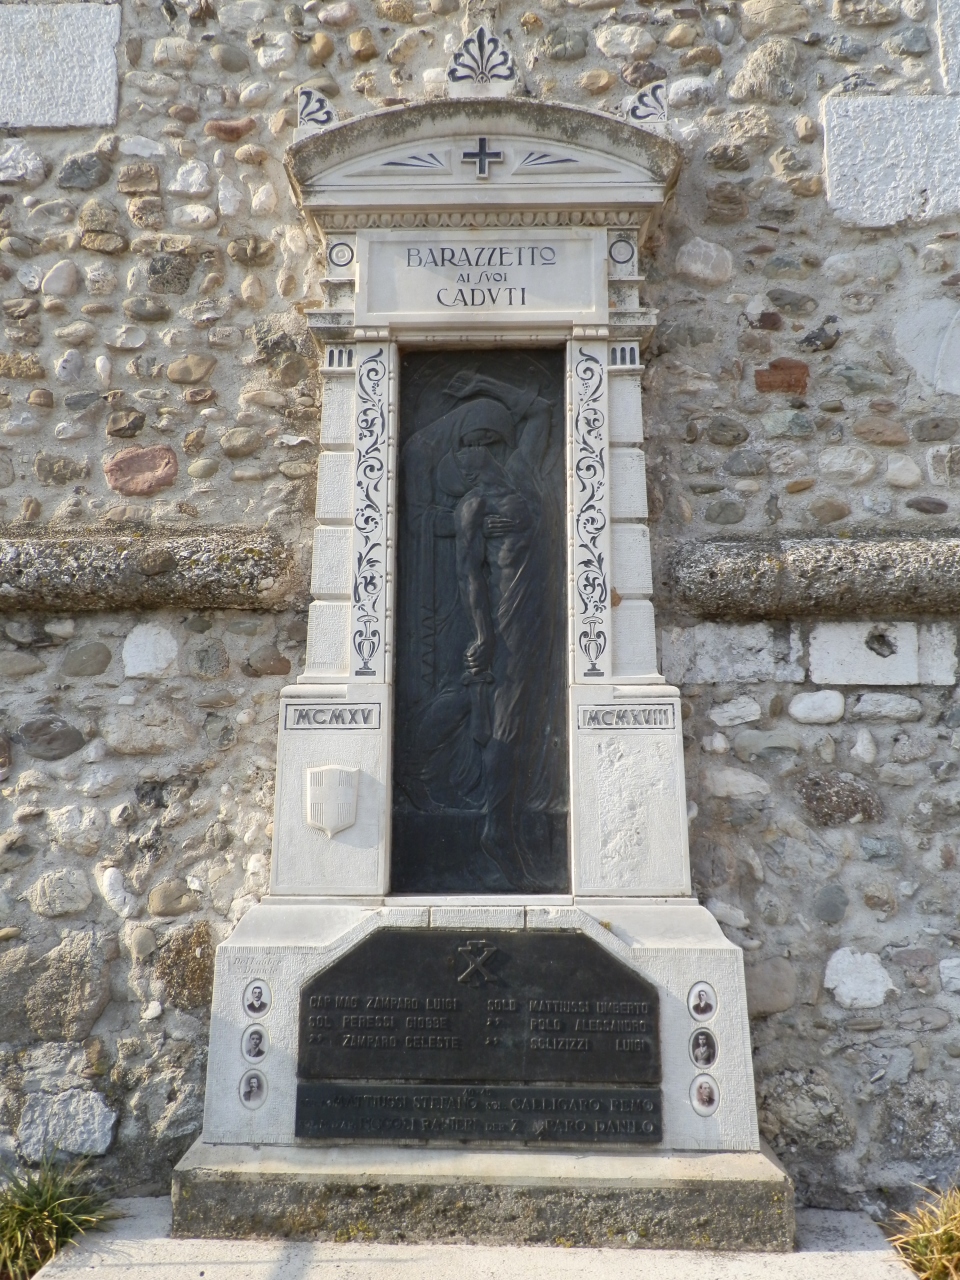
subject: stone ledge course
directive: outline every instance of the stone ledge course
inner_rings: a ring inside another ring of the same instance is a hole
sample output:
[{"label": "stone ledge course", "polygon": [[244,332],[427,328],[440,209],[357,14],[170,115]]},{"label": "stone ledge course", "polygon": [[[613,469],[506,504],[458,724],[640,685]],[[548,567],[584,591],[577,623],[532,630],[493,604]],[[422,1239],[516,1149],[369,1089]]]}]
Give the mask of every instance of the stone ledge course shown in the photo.
[{"label": "stone ledge course", "polygon": [[44,612],[185,608],[265,609],[286,607],[293,595],[305,596],[307,585],[295,550],[276,536],[239,529],[212,529],[199,534],[149,532],[141,536],[80,533],[0,539],[0,600],[6,607]]},{"label": "stone ledge course", "polygon": [[661,549],[658,604],[664,618],[671,613],[709,620],[752,621],[817,617],[845,619],[894,616],[949,616],[960,610],[960,537],[940,534],[924,538],[908,535],[882,537],[749,539],[688,542]]}]

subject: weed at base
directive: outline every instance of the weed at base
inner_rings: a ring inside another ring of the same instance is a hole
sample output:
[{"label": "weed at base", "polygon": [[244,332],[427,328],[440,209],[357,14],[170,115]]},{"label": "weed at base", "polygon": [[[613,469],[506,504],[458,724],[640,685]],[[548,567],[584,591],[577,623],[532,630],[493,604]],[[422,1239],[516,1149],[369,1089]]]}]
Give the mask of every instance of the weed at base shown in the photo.
[{"label": "weed at base", "polygon": [[21,1173],[6,1171],[0,1173],[0,1280],[28,1280],[68,1242],[78,1235],[98,1228],[118,1215],[107,1207],[108,1194],[94,1186],[85,1159],[63,1166],[47,1156],[38,1168]]},{"label": "weed at base", "polygon": [[960,1280],[960,1188],[951,1188],[942,1193],[928,1192],[928,1198],[909,1213],[895,1214],[895,1222],[902,1230],[890,1240],[900,1255],[921,1280]]}]

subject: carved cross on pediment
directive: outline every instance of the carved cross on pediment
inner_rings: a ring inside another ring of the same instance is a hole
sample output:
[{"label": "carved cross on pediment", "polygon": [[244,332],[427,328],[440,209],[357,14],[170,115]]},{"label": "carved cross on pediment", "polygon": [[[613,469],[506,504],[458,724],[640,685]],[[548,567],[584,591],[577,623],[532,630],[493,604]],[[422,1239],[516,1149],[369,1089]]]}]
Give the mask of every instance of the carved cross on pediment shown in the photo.
[{"label": "carved cross on pediment", "polygon": [[478,140],[477,149],[472,151],[463,151],[461,158],[462,163],[476,163],[476,178],[481,179],[489,178],[489,163],[502,163],[504,158],[502,150],[488,150],[488,139],[482,135]]}]

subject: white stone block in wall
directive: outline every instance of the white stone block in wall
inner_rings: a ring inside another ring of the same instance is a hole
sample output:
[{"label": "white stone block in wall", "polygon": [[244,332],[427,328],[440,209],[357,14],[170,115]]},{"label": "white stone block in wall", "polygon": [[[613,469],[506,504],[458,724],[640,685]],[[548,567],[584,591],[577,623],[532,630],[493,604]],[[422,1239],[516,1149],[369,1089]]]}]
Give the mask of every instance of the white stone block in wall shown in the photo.
[{"label": "white stone block in wall", "polygon": [[788,705],[788,713],[792,719],[803,724],[831,724],[840,721],[845,713],[845,697],[839,690],[821,689],[814,692],[801,693],[792,698]]},{"label": "white stone block in wall", "polygon": [[315,530],[312,568],[311,589],[313,596],[337,596],[348,598],[352,583],[352,557],[353,531],[350,526],[319,525]]},{"label": "white stone block in wall", "polygon": [[[952,299],[939,297],[902,309],[894,325],[894,337],[898,352],[908,361],[927,386],[941,393],[960,394],[960,309]],[[942,473],[941,466],[935,459],[944,457],[944,448],[927,452],[931,483],[948,484],[950,477]],[[944,446],[948,453],[951,446]]]},{"label": "white stone block in wall", "polygon": [[909,622],[874,623],[870,622],[825,622],[812,627],[809,643],[810,679],[818,684],[861,685],[908,685],[918,683],[919,677],[917,625]]},{"label": "white stone block in wall", "polygon": [[637,372],[628,374],[622,373],[612,373],[608,379],[608,388],[610,424],[609,437],[612,444],[631,444],[643,442],[641,374]]},{"label": "white stone block in wall", "polygon": [[947,958],[939,962],[939,969],[942,986],[945,991],[956,994],[960,994],[960,958]]},{"label": "white stone block in wall", "polygon": [[265,19],[269,12],[269,5],[260,0],[235,0],[235,2],[222,5],[217,12],[217,18],[222,30],[229,33],[246,35],[253,26]]},{"label": "white stone block in wall", "polygon": [[927,96],[865,96],[847,94],[826,96],[822,100],[827,198],[832,210],[852,225],[871,227],[891,226],[905,219],[927,221],[960,211],[960,98]]},{"label": "white stone block in wall", "polygon": [[956,631],[950,623],[935,623],[919,627],[918,676],[920,685],[951,686],[957,682],[957,672]]},{"label": "white stone block in wall", "polygon": [[645,525],[635,524],[613,524],[611,531],[611,557],[612,561],[611,578],[613,588],[622,596],[649,596],[652,592],[652,576],[649,531]]},{"label": "white stone block in wall", "polygon": [[661,635],[663,673],[668,683],[683,684],[774,681],[789,683],[801,682],[806,678],[802,660],[802,644],[798,629],[779,629],[765,623],[742,625],[718,623],[703,623],[690,628],[665,628]]},{"label": "white stone block in wall", "polygon": [[130,678],[159,678],[170,673],[177,659],[178,649],[176,638],[168,629],[157,623],[146,623],[135,626],[125,639],[122,652],[125,677]]},{"label": "white stone block in wall", "polygon": [[349,602],[316,601],[310,605],[306,654],[306,675],[315,674],[321,676],[346,676],[349,663],[349,633],[351,612]]},{"label": "white stone block in wall", "polygon": [[918,699],[900,694],[865,693],[858,697],[852,709],[853,719],[886,720],[909,722],[920,720],[923,714],[923,705]]},{"label": "white stone block in wall", "polygon": [[960,3],[956,0],[938,0],[937,32],[939,39],[941,68],[945,87],[949,93],[960,93]]},{"label": "white stone block in wall", "polygon": [[832,992],[838,1004],[844,1009],[857,1009],[878,1008],[883,1004],[888,993],[896,991],[895,986],[876,953],[861,953],[849,948],[842,948],[832,954],[827,964],[824,979],[824,987]]},{"label": "white stone block in wall", "polygon": [[939,392],[960,396],[960,311],[958,311],[945,335],[938,352],[935,368],[934,387]]},{"label": "white stone block in wall", "polygon": [[325,377],[323,390],[321,418],[321,442],[325,446],[354,443],[354,400],[355,382],[353,377],[344,376]]},{"label": "white stone block in wall", "polygon": [[647,501],[645,459],[643,452],[635,448],[614,448],[609,451],[611,514],[613,519],[647,518]]},{"label": "white stone block in wall", "polygon": [[622,600],[620,604],[612,610],[613,680],[630,680],[658,675],[657,661],[654,610],[649,600]]},{"label": "white stone block in wall", "polygon": [[956,487],[960,481],[960,448],[954,444],[941,444],[928,449],[926,453],[927,478],[932,485],[950,487]]},{"label": "white stone block in wall", "polygon": [[770,793],[770,785],[764,779],[749,771],[732,767],[706,769],[703,776],[703,785],[709,795],[720,798],[759,800]]},{"label": "white stone block in wall", "polygon": [[39,1162],[53,1149],[76,1155],[104,1155],[111,1145],[117,1120],[117,1113],[110,1109],[99,1092],[73,1088],[58,1094],[40,1092],[28,1094],[17,1133],[17,1141],[21,1152],[27,1160]]},{"label": "white stone block in wall", "polygon": [[762,710],[760,704],[753,698],[747,695],[742,695],[711,708],[708,714],[711,721],[719,727],[726,728],[758,721],[762,718]]},{"label": "white stone block in wall", "polygon": [[73,127],[114,124],[117,112],[118,78],[115,48],[120,32],[121,13],[119,4],[0,4],[0,125],[11,127]]},{"label": "white stone block in wall", "polygon": [[315,515],[318,520],[352,520],[354,509],[355,458],[353,452],[339,452],[325,451],[320,454],[318,462],[318,483]]}]

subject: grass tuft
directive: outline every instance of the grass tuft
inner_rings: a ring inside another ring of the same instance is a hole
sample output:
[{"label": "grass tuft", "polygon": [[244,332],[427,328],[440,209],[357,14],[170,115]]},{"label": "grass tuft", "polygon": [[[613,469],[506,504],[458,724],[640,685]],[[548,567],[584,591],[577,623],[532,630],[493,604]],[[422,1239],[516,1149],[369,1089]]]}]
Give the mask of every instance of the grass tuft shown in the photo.
[{"label": "grass tuft", "polygon": [[7,1170],[0,1175],[0,1280],[28,1280],[68,1242],[78,1235],[98,1228],[117,1215],[107,1207],[108,1194],[95,1186],[85,1159],[64,1166],[47,1157],[38,1168],[21,1173]]},{"label": "grass tuft", "polygon": [[940,1193],[928,1192],[928,1198],[909,1213],[895,1214],[895,1221],[901,1230],[891,1241],[901,1256],[921,1280],[960,1280],[960,1188],[954,1187]]}]

